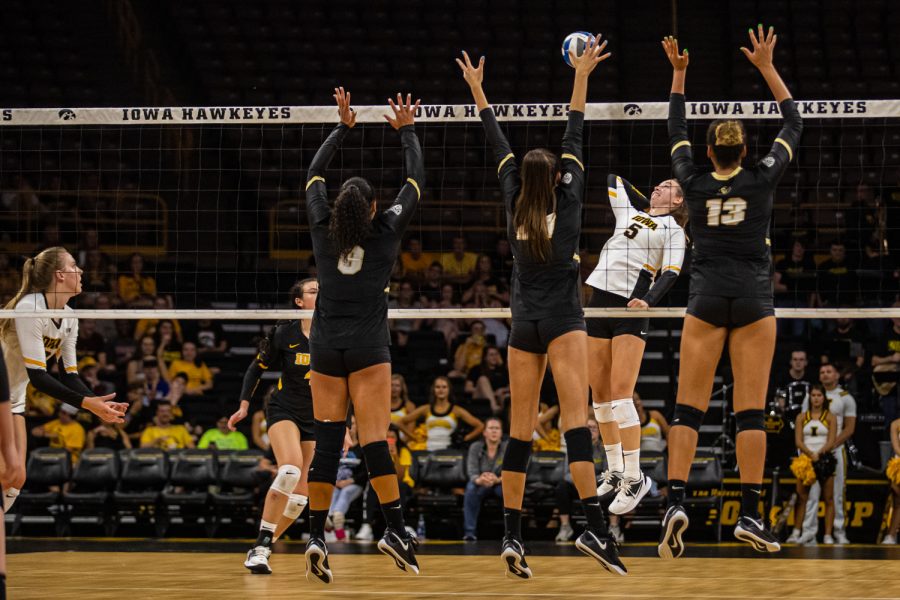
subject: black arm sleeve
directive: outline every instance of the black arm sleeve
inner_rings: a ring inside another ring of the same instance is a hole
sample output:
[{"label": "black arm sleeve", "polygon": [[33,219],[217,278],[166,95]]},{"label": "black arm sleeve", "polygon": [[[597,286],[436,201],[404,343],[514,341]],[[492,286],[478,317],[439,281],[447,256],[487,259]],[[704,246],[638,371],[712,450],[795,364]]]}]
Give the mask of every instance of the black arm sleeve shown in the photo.
[{"label": "black arm sleeve", "polygon": [[308,216],[310,226],[319,225],[328,221],[330,215],[328,206],[324,174],[334,155],[349,130],[347,126],[339,123],[324,142],[314,157],[309,167],[306,186],[306,200]]},{"label": "black arm sleeve", "polygon": [[256,391],[262,374],[268,370],[274,365],[279,369],[281,356],[279,348],[280,334],[280,326],[276,326],[272,333],[263,340],[260,345],[259,351],[256,357],[248,367],[244,375],[240,397],[240,400],[252,401],[252,398]]},{"label": "black arm sleeve", "polygon": [[510,146],[500,127],[492,108],[488,107],[479,113],[489,143],[494,152],[495,160],[498,166],[498,177],[500,181],[501,187],[508,210],[512,209],[512,204],[517,196],[520,186],[517,163]]},{"label": "black arm sleeve", "polygon": [[[636,210],[645,211],[650,208],[650,202],[645,195],[641,192],[632,184],[628,180],[621,178],[629,202]],[[608,186],[614,188],[616,187],[616,175],[610,174],[608,177]]]},{"label": "black arm sleeve", "polygon": [[650,306],[656,306],[668,292],[672,288],[678,277],[678,273],[671,270],[667,270],[662,272],[655,282],[642,299]]},{"label": "black arm sleeve", "polygon": [[568,117],[567,126],[562,141],[562,160],[567,159],[574,160],[583,172],[583,133],[584,113],[580,111],[570,110]]},{"label": "black arm sleeve", "polygon": [[413,126],[409,125],[403,127],[399,130],[403,152],[406,179],[393,205],[383,213],[383,220],[394,231],[402,235],[407,227],[424,188],[424,161],[420,143]]},{"label": "black arm sleeve", "polygon": [[8,374],[2,351],[0,351],[0,403],[5,403],[10,401],[10,394]]},{"label": "black arm sleeve", "polygon": [[93,396],[93,392],[87,389],[82,382],[80,385],[81,390],[73,389],[74,384],[70,382],[70,377],[74,377],[80,384],[80,379],[77,374],[67,374],[63,381],[58,380],[51,375],[44,369],[26,369],[29,378],[29,382],[39,391],[54,398],[80,409],[83,401],[86,396]]},{"label": "black arm sleeve", "polygon": [[673,172],[676,178],[681,184],[693,175],[695,171],[691,148],[688,135],[684,95],[674,93],[670,95],[668,122],[667,120]]},{"label": "black arm sleeve", "polygon": [[793,158],[794,154],[798,147],[803,128],[802,118],[792,98],[788,98],[779,105],[783,119],[783,126],[775,140],[770,151],[760,163],[761,170],[770,181],[777,182],[780,178]]}]

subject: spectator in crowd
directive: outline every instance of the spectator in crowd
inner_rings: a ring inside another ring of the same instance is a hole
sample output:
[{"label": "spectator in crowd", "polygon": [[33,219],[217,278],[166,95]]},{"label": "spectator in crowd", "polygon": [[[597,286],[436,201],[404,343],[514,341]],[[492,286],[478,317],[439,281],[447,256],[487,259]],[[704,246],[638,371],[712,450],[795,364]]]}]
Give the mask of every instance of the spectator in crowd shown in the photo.
[{"label": "spectator in crowd", "polygon": [[[114,340],[117,335],[116,321],[112,319],[100,319],[96,321],[96,330],[108,341]],[[93,308],[95,310],[102,311],[111,310],[113,306],[110,294],[97,294],[94,299]],[[107,362],[114,367],[116,366],[115,362],[109,361]],[[129,331],[129,335],[125,336],[127,341],[132,337]]]},{"label": "spectator in crowd", "polygon": [[496,417],[490,417],[484,422],[483,439],[473,442],[469,447],[466,465],[468,479],[464,495],[464,541],[476,541],[479,514],[484,500],[491,495],[496,496],[502,503],[501,469],[507,441],[503,439],[503,429],[501,420]]},{"label": "spectator in crowd", "polygon": [[825,505],[825,544],[834,544],[832,533],[835,515],[834,494],[834,466],[836,462],[831,453],[836,438],[837,424],[835,416],[829,412],[826,404],[825,391],[821,385],[813,385],[809,395],[809,409],[797,416],[795,424],[795,443],[801,458],[808,457],[811,466],[813,481],[806,479],[802,472],[798,472],[796,463],[791,466],[797,478],[797,498],[795,510],[795,527],[786,542],[791,543],[812,543],[815,539],[815,531],[803,533],[805,513],[808,509],[818,510],[818,504],[807,506],[811,486],[816,483],[820,486]]},{"label": "spectator in crowd", "polygon": [[187,394],[186,390],[188,382],[188,375],[182,371],[173,376],[169,384],[169,392],[162,401],[171,405],[174,422],[180,422],[187,420],[184,412],[184,408],[181,402]]},{"label": "spectator in crowd", "polygon": [[[157,337],[161,335],[161,324],[167,322],[171,325],[173,334],[179,343],[185,339],[182,327],[178,320],[161,320],[157,318],[147,318],[138,320],[134,330],[134,338],[138,339],[145,335],[151,335]],[[171,296],[157,296],[152,301],[152,309],[156,311],[164,311],[174,309],[174,302]],[[164,327],[162,331],[167,331],[169,327]]]},{"label": "spectator in crowd", "polygon": [[442,450],[451,447],[453,433],[459,428],[459,420],[463,421],[471,427],[471,431],[466,435],[463,441],[468,442],[479,437],[484,428],[484,424],[459,405],[455,404],[451,392],[450,380],[446,377],[438,376],[431,385],[429,404],[419,407],[401,419],[400,423],[407,426],[411,426],[420,420],[424,421],[426,435],[425,439],[415,439],[416,445],[410,444],[410,450],[426,449],[430,451]]},{"label": "spectator in crowd", "polygon": [[[140,348],[139,342],[133,339],[132,334],[133,321],[124,319],[114,321],[115,332],[110,339],[112,340],[108,352],[109,360],[114,361],[117,371],[126,374],[127,381],[127,375],[128,365],[130,361],[143,358],[143,354]],[[154,342],[153,352],[155,355],[155,341],[151,340]],[[135,365],[134,369],[138,369],[139,365]]]},{"label": "spectator in crowd", "polygon": [[340,460],[331,505],[329,510],[334,528],[334,533],[337,540],[346,540],[346,534],[344,527],[346,514],[354,501],[361,496],[368,481],[367,469],[363,459],[363,453],[358,441],[355,417],[351,417],[351,425],[349,431],[352,446],[345,450]]},{"label": "spectator in crowd", "polygon": [[[815,291],[816,266],[812,257],[806,252],[806,248],[803,242],[799,240],[794,240],[790,255],[778,261],[775,266],[774,281],[775,302],[778,307],[800,308],[812,306],[812,295]],[[803,336],[807,322],[803,319],[789,319],[780,321],[782,328],[795,337]]]},{"label": "spectator in crowd", "polygon": [[407,243],[407,251],[401,253],[401,260],[406,277],[418,284],[423,282],[427,272],[434,259],[430,253],[424,253],[422,250],[422,243],[420,239],[416,238],[410,238]]},{"label": "spectator in crowd", "polygon": [[126,365],[126,382],[131,383],[138,381],[145,375],[144,370],[146,361],[148,357],[157,357],[157,350],[156,343],[153,337],[149,336],[145,336],[140,339],[139,345],[135,353]]},{"label": "spectator in crowd", "polygon": [[441,254],[441,262],[443,269],[443,276],[445,280],[457,285],[463,285],[471,279],[475,270],[477,259],[477,255],[466,251],[466,241],[464,237],[459,236],[454,238],[452,243],[453,251],[449,253],[445,252]]},{"label": "spectator in crowd", "polygon": [[173,424],[173,412],[171,404],[161,402],[157,404],[155,420],[145,428],[140,437],[140,447],[145,448],[151,447],[169,450],[195,447],[193,439],[185,426],[180,424]]},{"label": "spectator in crowd", "polygon": [[152,355],[144,356],[142,363],[143,381],[143,388],[144,396],[148,399],[150,403],[164,400],[169,396],[171,388],[169,384],[163,378],[159,366],[158,358]]},{"label": "spectator in crowd", "polygon": [[633,396],[633,402],[638,415],[641,427],[641,442],[640,449],[642,453],[648,451],[657,452],[661,452],[665,451],[668,434],[670,426],[666,419],[661,412],[652,409],[648,410],[643,406],[641,398],[636,391]]},{"label": "spectator in crowd", "polygon": [[131,449],[132,447],[131,440],[121,424],[101,423],[87,433],[86,449],[105,448],[116,450]]},{"label": "spectator in crowd", "polygon": [[[494,341],[497,346],[505,348],[508,344],[508,340],[510,332],[508,325],[508,320],[492,318],[484,318],[483,322],[485,326],[485,336],[494,336]],[[504,308],[499,300],[491,300],[488,304],[486,308]]]},{"label": "spectator in crowd", "polygon": [[21,284],[21,274],[19,269],[15,268],[12,264],[8,253],[4,252],[0,254],[0,306],[5,306],[16,294]]},{"label": "spectator in crowd", "polygon": [[[442,283],[443,273],[443,268],[440,262],[432,261],[424,276],[424,280],[420,287],[420,302],[424,305],[435,307],[442,301],[443,297],[442,289],[444,284]],[[16,272],[17,282],[19,277],[18,272]]]},{"label": "spectator in crowd", "polygon": [[[872,349],[871,365],[873,369],[873,383],[880,402],[886,423],[892,423],[898,416],[898,377],[900,377],[900,318],[892,318],[890,327]],[[892,307],[900,309],[900,302],[895,302]]]},{"label": "spectator in crowd", "polygon": [[463,295],[462,301],[464,305],[473,298],[476,293],[476,284],[482,284],[486,297],[490,300],[497,300],[505,305],[509,303],[509,292],[507,284],[494,273],[493,265],[490,257],[485,254],[480,254],[478,258],[475,271],[467,289]]},{"label": "spectator in crowd", "polygon": [[307,259],[306,264],[306,276],[300,279],[310,278],[309,279],[318,279],[318,271],[316,262],[315,257],[311,252]]},{"label": "spectator in crowd", "polygon": [[494,269],[493,270],[496,275],[507,282],[510,281],[514,262],[514,258],[512,254],[509,242],[505,235],[501,235],[497,239],[494,256],[492,257]]},{"label": "spectator in crowd", "polygon": [[197,447],[201,449],[206,449],[211,447],[220,450],[248,450],[248,442],[244,434],[239,431],[231,431],[228,426],[228,416],[221,416],[216,423],[216,427],[205,431],[198,442]]},{"label": "spectator in crowd", "polygon": [[866,241],[863,252],[860,257],[857,272],[860,296],[863,300],[864,305],[872,307],[882,306],[893,301],[892,295],[896,292],[897,287],[895,274],[897,270],[896,262],[878,237],[874,236]]},{"label": "spectator in crowd", "polygon": [[176,327],[176,323],[170,320],[161,320],[156,327],[154,338],[157,348],[157,356],[161,359],[161,363],[169,364],[174,361],[182,358],[182,346],[183,340],[179,328]]},{"label": "spectator in crowd", "polygon": [[[417,331],[421,328],[421,319],[393,319],[389,321],[391,330],[395,341],[398,347],[405,347],[408,342],[410,332]],[[402,281],[399,285],[397,298],[389,301],[388,305],[389,309],[418,309],[422,307],[418,300],[415,299],[415,295],[412,283],[409,281]]]},{"label": "spectator in crowd", "polygon": [[399,428],[401,439],[405,440],[413,434],[411,430],[407,430],[405,425],[401,425],[402,418],[409,414],[415,410],[415,405],[410,399],[407,385],[404,376],[396,373],[391,375],[391,424]]},{"label": "spectator in crowd", "polygon": [[142,296],[156,297],[157,293],[156,281],[153,277],[144,274],[144,260],[141,254],[135,253],[130,257],[129,264],[129,272],[121,274],[118,278],[118,292],[119,296],[124,303],[129,304],[134,302]]},{"label": "spectator in crowd", "polygon": [[177,373],[184,373],[187,377],[186,394],[193,396],[201,395],[213,388],[214,380],[213,371],[199,358],[196,345],[192,342],[185,342],[182,346],[182,358],[173,361],[167,366],[159,362],[160,369],[164,378],[168,380]]},{"label": "spectator in crowd", "polygon": [[851,306],[856,304],[856,297],[857,287],[855,271],[850,268],[847,260],[845,244],[839,240],[831,242],[830,251],[830,257],[818,265],[817,305],[824,307],[838,307],[847,305]]},{"label": "spectator in crowd", "polygon": [[[459,324],[458,319],[452,318],[431,319],[427,322],[431,329],[435,331],[439,331],[443,334],[449,350],[453,342],[459,334]],[[460,308],[459,304],[456,300],[456,293],[453,284],[445,283],[441,288],[441,298],[439,302],[431,305],[431,308],[442,308],[440,309]]]},{"label": "spectator in crowd", "polygon": [[793,349],[790,355],[789,367],[786,372],[780,370],[777,381],[777,388],[783,390],[786,395],[784,400],[789,406],[779,406],[783,410],[793,407],[799,408],[806,400],[812,377],[809,371],[808,353],[802,349]]},{"label": "spectator in crowd", "polygon": [[476,320],[471,323],[470,328],[470,334],[456,350],[454,358],[454,368],[449,375],[453,377],[465,378],[471,368],[481,363],[484,349],[487,344],[485,326],[482,321]]},{"label": "spectator in crowd", "polygon": [[[574,500],[579,497],[570,472],[566,468],[564,478],[557,485],[556,494],[560,523],[560,529],[555,539],[559,542],[568,542],[574,534],[570,519]],[[587,426],[591,434],[594,467],[596,477],[605,469],[606,454],[600,436],[599,425],[592,415],[587,421]],[[611,534],[616,534],[611,527]]]},{"label": "spectator in crowd", "polygon": [[[261,408],[254,412],[251,419],[251,438],[255,447],[265,451],[270,451],[270,442],[267,430],[267,423],[264,409]],[[263,405],[267,406],[270,398],[276,389],[275,386],[269,386],[266,392]]]},{"label": "spectator in crowd", "polygon": [[116,283],[116,269],[107,256],[95,248],[86,252],[84,262],[79,264],[83,265],[84,274],[82,276],[83,290],[88,293],[109,293],[117,290]]},{"label": "spectator in crowd", "polygon": [[99,365],[94,358],[87,356],[79,361],[77,364],[80,378],[84,381],[85,385],[98,396],[104,396],[115,392],[115,386],[111,383],[107,381],[103,381],[99,379]]},{"label": "spectator in crowd", "polygon": [[498,415],[502,413],[510,394],[509,389],[509,376],[498,346],[489,345],[484,347],[481,364],[472,368],[467,375],[465,386],[465,392],[472,395],[474,400],[487,400],[494,415]]},{"label": "spectator in crowd", "polygon": [[894,456],[888,463],[887,473],[891,485],[892,499],[892,517],[890,522],[889,529],[882,541],[882,544],[897,544],[897,537],[900,532],[900,419],[896,419],[889,425],[889,435]]},{"label": "spectator in crowd", "polygon": [[111,372],[115,367],[115,365],[109,365],[107,359],[107,341],[97,330],[97,321],[93,319],[79,319],[79,324],[78,337],[76,343],[76,355],[78,360],[88,357],[95,359],[100,370],[105,373]]},{"label": "spectator in crowd", "polygon": [[395,260],[389,278],[388,292],[389,300],[392,300],[397,298],[401,284],[406,278],[404,268],[399,255]]},{"label": "spectator in crowd", "polygon": [[[389,428],[386,438],[391,456],[398,476],[401,510],[405,511],[415,483],[410,474],[410,470],[412,463],[412,456],[402,439],[400,432],[396,426],[392,424]],[[380,505],[374,489],[370,484],[367,489],[365,501],[365,515],[371,520],[382,519]],[[371,523],[364,520],[355,538],[366,541],[372,541],[374,537],[373,527]],[[379,537],[384,527],[383,522],[378,525]]]},{"label": "spectator in crowd", "polygon": [[224,334],[223,328],[219,322],[214,320],[205,319],[203,320],[198,320],[196,324],[197,329],[195,336],[198,353],[201,355],[212,353],[222,354],[227,352],[229,346]]},{"label": "spectator in crowd", "polygon": [[33,428],[31,433],[34,437],[48,439],[50,448],[63,448],[69,451],[73,462],[76,462],[85,445],[85,430],[75,419],[78,409],[68,404],[63,404],[58,408],[57,418],[44,424]]},{"label": "spectator in crowd", "polygon": [[866,334],[861,323],[855,320],[843,317],[836,319],[830,323],[828,329],[819,339],[816,345],[820,350],[820,364],[832,363],[837,367],[846,385],[853,379],[857,371],[864,366]]},{"label": "spectator in crowd", "polygon": [[[837,544],[849,543],[845,530],[844,491],[845,486],[846,460],[845,444],[851,441],[856,428],[857,405],[853,396],[839,385],[839,373],[834,365],[826,364],[820,367],[819,380],[823,387],[828,403],[827,408],[837,421],[836,438],[830,448],[834,449],[837,463],[833,485],[835,509],[834,530],[834,538]],[[818,528],[817,509],[821,486],[814,486],[810,491],[806,509],[806,515],[802,527],[805,536],[810,535],[815,538]],[[803,412],[811,410],[808,398],[802,407]]]},{"label": "spectator in crowd", "polygon": [[561,434],[559,428],[559,404],[553,404],[551,405],[543,401],[539,402],[537,423],[533,435],[533,451],[561,451]]},{"label": "spectator in crowd", "polygon": [[15,175],[12,184],[8,190],[3,192],[0,196],[0,204],[4,209],[13,213],[26,214],[43,214],[48,212],[48,208],[41,200],[35,192],[33,187],[29,181],[22,175]]},{"label": "spectator in crowd", "polygon": [[151,411],[155,412],[155,407],[151,408],[148,400],[143,392],[143,385],[139,382],[135,382],[127,385],[127,402],[129,405],[129,409],[125,416],[124,430],[130,439],[135,443],[139,443],[140,436],[145,427],[152,422]]}]

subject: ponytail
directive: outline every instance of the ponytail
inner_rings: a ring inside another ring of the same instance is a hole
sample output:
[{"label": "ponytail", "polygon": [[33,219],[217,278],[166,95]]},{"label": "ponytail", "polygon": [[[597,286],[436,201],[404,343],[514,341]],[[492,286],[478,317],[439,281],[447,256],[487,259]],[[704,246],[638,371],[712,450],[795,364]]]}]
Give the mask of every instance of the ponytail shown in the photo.
[{"label": "ponytail", "polygon": [[[20,287],[15,296],[3,308],[7,310],[14,310],[16,306],[26,295],[37,292],[44,292],[49,289],[53,281],[54,274],[63,267],[63,256],[68,252],[64,247],[50,247],[39,253],[36,257],[26,259],[22,271],[22,279]],[[15,332],[14,319],[10,318],[0,319],[0,338],[4,339]]]},{"label": "ponytail", "polygon": [[557,156],[545,149],[537,149],[528,152],[523,159],[521,171],[522,187],[516,202],[513,218],[516,235],[531,260],[543,263],[549,262],[552,257],[552,246],[547,225],[547,212],[555,200],[556,177],[560,169]]},{"label": "ponytail", "polygon": [[354,177],[349,179],[343,184],[333,207],[328,228],[328,235],[334,244],[340,260],[346,259],[352,250],[363,242],[371,231],[371,204],[374,198],[374,194],[371,186],[364,178]]}]

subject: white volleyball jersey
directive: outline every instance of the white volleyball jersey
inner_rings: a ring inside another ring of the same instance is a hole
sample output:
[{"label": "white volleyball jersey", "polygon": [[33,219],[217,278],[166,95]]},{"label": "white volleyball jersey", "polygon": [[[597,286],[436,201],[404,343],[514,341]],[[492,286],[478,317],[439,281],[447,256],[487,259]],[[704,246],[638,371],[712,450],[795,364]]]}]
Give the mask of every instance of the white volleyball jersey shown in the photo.
[{"label": "white volleyball jersey", "polygon": [[[66,317],[61,320],[46,318],[14,318],[15,334],[6,336],[3,342],[4,358],[9,372],[11,409],[14,414],[23,414],[25,410],[26,392],[29,379],[26,369],[37,369],[46,370],[49,362],[54,359],[59,361],[59,369],[72,373],[77,372],[76,346],[78,334],[78,320],[74,317]],[[47,310],[46,297],[41,293],[35,293],[24,296],[13,309],[17,312],[29,312]],[[67,305],[63,310],[75,312]]]},{"label": "white volleyball jersey", "polygon": [[[833,389],[826,392],[826,399],[828,400],[827,411],[834,415],[837,423],[837,428],[836,435],[842,433],[845,417],[857,417],[857,407],[854,397],[847,391],[838,385]],[[803,411],[809,411],[809,402],[807,397],[802,406]]]},{"label": "white volleyball jersey", "polygon": [[604,246],[598,264],[586,281],[592,287],[628,298],[643,298],[651,286],[654,276],[669,269],[679,273],[685,256],[686,242],[684,231],[670,215],[652,216],[636,208],[629,199],[629,192],[621,177],[615,177],[616,187],[608,187],[608,196],[615,218],[615,230]]},{"label": "white volleyball jersey", "polygon": [[830,412],[826,410],[821,414],[819,418],[813,418],[808,410],[804,414],[802,431],[804,443],[811,451],[816,452],[820,450],[826,443],[828,439],[828,431],[827,416]]}]

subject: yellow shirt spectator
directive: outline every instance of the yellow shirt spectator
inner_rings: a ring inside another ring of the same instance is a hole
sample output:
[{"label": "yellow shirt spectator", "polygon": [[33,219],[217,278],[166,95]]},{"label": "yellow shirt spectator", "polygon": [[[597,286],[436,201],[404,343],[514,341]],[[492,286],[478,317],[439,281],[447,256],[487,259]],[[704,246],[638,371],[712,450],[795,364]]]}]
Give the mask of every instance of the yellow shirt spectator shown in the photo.
[{"label": "yellow shirt spectator", "polygon": [[155,278],[148,276],[120,275],[118,279],[118,293],[123,302],[129,303],[144,295],[149,296],[156,296],[157,292]]},{"label": "yellow shirt spectator", "polygon": [[477,254],[465,252],[460,260],[455,253],[442,253],[440,262],[443,268],[444,276],[450,278],[458,278],[469,277],[475,269],[477,262]]},{"label": "yellow shirt spectator", "polygon": [[201,362],[198,367],[195,363],[179,359],[172,361],[168,367],[168,371],[172,377],[184,372],[188,378],[186,389],[189,393],[201,391],[210,387],[208,384],[212,384],[213,375],[205,363]]},{"label": "yellow shirt spectator", "polygon": [[194,444],[192,438],[186,428],[182,425],[174,425],[170,424],[165,426],[150,425],[146,427],[141,436],[141,447],[155,447],[169,450],[172,449],[193,448]]},{"label": "yellow shirt spectator", "polygon": [[85,445],[86,435],[84,429],[79,423],[75,422],[68,408],[60,410],[60,417],[34,429],[33,434],[37,437],[45,437],[49,439],[49,446],[53,448],[63,448],[70,451],[73,463],[77,460]]}]

